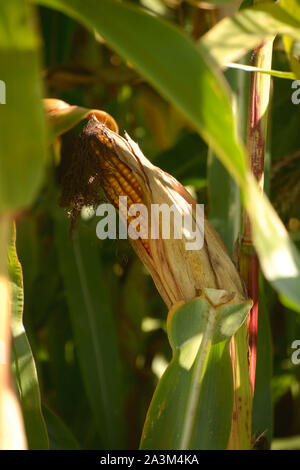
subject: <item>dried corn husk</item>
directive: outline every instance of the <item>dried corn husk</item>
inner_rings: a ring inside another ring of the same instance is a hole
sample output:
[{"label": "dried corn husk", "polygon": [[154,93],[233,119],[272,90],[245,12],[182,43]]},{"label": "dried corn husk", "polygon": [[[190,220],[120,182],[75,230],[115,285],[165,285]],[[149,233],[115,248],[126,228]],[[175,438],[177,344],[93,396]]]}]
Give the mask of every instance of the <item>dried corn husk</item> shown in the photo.
[{"label": "dried corn husk", "polygon": [[[219,236],[205,218],[204,220],[204,239],[203,248],[196,250],[188,250],[186,246],[189,239],[183,231],[181,239],[164,239],[160,236],[157,240],[150,237],[149,230],[147,238],[130,239],[132,246],[150,273],[160,294],[169,309],[176,303],[181,300],[187,301],[198,295],[200,290],[204,288],[212,288],[225,290],[232,295],[232,302],[238,302],[244,300],[246,296],[243,283],[237,270]],[[97,161],[99,165],[99,171],[96,176],[91,182],[99,181],[108,199],[118,208],[118,196],[127,196],[129,208],[132,203],[142,203],[147,207],[149,218],[151,218],[151,204],[163,204],[174,205],[182,215],[190,213],[196,225],[196,202],[181,184],[173,177],[152,164],[143,154],[137,144],[126,134],[126,140],[94,118],[89,121],[81,137],[85,155],[89,154],[89,158]],[[157,223],[157,219],[145,221],[145,227]],[[129,224],[132,219],[126,214],[121,214]],[[198,229],[203,231],[203,227],[198,225]],[[143,233],[143,220],[140,227]]]}]

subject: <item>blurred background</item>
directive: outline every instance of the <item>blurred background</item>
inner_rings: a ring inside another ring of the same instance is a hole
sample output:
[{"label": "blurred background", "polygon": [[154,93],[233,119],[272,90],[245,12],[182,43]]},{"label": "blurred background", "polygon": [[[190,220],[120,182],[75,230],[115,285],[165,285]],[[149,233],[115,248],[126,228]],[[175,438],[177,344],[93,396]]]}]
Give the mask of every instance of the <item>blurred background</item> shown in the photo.
[{"label": "blurred background", "polygon": [[[51,448],[107,449],[120,448],[133,449],[138,447],[146,412],[156,385],[171,357],[171,352],[165,331],[167,311],[148,274],[127,241],[98,240],[96,236],[97,219],[89,207],[82,210],[80,222],[70,239],[68,213],[58,205],[60,193],[59,184],[64,161],[74,150],[74,143],[83,126],[84,121],[54,144],[43,186],[31,209],[20,214],[17,223],[17,248],[23,271],[25,295],[24,322],[37,366],[43,410],[49,434]],[[123,135],[124,129],[137,142],[148,159],[177,178],[205,208],[207,216],[224,240],[231,254],[239,225],[240,202],[237,188],[221,164],[209,153],[206,145],[188,122],[148,84],[129,63],[125,62],[97,35],[93,35],[73,20],[55,11],[40,7],[37,16],[42,43],[44,97],[58,98],[75,105],[105,110],[115,118]],[[259,289],[261,297],[258,348],[257,386],[254,405],[254,428],[260,447],[269,447],[272,434],[274,448],[284,446],[280,439],[300,435],[300,366],[291,362],[292,342],[300,337],[300,314],[280,302],[277,295],[261,276]],[[268,162],[266,168],[266,190],[295,242],[300,245],[300,181],[299,108],[291,103],[291,81],[274,78],[272,86],[272,103],[268,141]],[[196,40],[220,17],[220,10],[202,10],[179,0],[142,0],[142,4],[176,24]],[[273,69],[290,70],[281,40],[277,40],[274,48]],[[238,72],[231,70],[226,76],[234,89]],[[249,75],[243,71],[243,86],[247,89]],[[300,448],[300,436],[293,445]]]}]

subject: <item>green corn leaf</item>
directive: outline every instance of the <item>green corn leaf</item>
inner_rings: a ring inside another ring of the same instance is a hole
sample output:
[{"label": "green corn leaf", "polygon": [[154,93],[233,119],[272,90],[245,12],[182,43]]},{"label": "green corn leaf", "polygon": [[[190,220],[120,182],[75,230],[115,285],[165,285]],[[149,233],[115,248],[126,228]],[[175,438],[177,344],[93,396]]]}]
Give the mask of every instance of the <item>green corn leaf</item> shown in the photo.
[{"label": "green corn leaf", "polygon": [[82,120],[87,118],[90,112],[89,109],[77,106],[71,106],[64,109],[54,115],[49,117],[50,137],[51,141],[55,140],[58,137],[72,128]]},{"label": "green corn leaf", "polygon": [[292,437],[282,438],[278,438],[273,440],[271,449],[274,450],[300,450],[300,435],[290,436]]},{"label": "green corn leaf", "polygon": [[38,380],[35,363],[23,324],[23,287],[22,268],[17,256],[15,243],[16,242],[15,227],[13,235],[9,248],[9,269],[12,286],[12,316],[11,320],[12,336],[12,366],[15,373],[16,380],[23,416],[29,449],[48,449],[49,445],[47,432],[41,408],[41,400]]},{"label": "green corn leaf", "polygon": [[269,70],[243,64],[233,63],[225,63],[224,65],[229,68],[231,68],[241,70],[248,72],[258,72],[269,75],[274,77],[292,80],[296,80],[296,75],[292,72],[287,72],[275,70]]},{"label": "green corn leaf", "polygon": [[300,305],[300,258],[299,253],[289,236],[283,224],[272,206],[266,196],[260,194],[253,178],[249,178],[249,185],[244,189],[245,205],[249,214],[254,228],[253,233],[254,244],[259,256],[261,267],[266,278],[278,292],[282,293],[296,304]]},{"label": "green corn leaf", "polygon": [[200,48],[206,50],[216,61],[220,66],[224,66],[225,64],[241,57],[248,51],[256,47],[266,39],[271,38],[278,34],[285,35],[295,40],[300,40],[300,22],[275,3],[258,3],[252,8],[248,8],[240,10],[231,17],[226,17],[218,23],[205,34],[198,43]]},{"label": "green corn leaf", "polygon": [[[300,77],[300,65],[299,58],[295,57],[294,53],[294,49],[295,41],[290,37],[284,35],[283,41],[285,49],[290,61],[291,71],[292,69],[296,76],[298,80]],[[300,5],[299,0],[280,0],[280,7],[286,11],[292,16],[300,22]]]},{"label": "green corn leaf", "polygon": [[209,221],[221,237],[232,258],[234,245],[237,239],[240,226],[240,195],[238,186],[218,158],[211,152],[208,161],[208,184],[210,208],[209,215]]},{"label": "green corn leaf", "polygon": [[51,410],[47,407],[43,407],[43,411],[49,436],[50,446],[50,450],[79,450],[80,446],[74,437],[71,432],[62,420]]},{"label": "green corn leaf", "polygon": [[69,307],[75,342],[78,353],[82,376],[103,448],[122,448],[124,444],[122,405],[122,395],[120,360],[116,335],[116,326],[113,311],[105,285],[105,272],[102,266],[95,231],[81,223],[70,241],[69,236],[69,223],[64,213],[58,211],[55,214],[56,238],[61,269],[65,285],[67,299]]},{"label": "green corn leaf", "polygon": [[43,170],[46,158],[46,129],[41,100],[41,87],[38,48],[38,40],[32,29],[32,14],[25,0],[13,0],[1,3],[0,28],[0,79],[5,85],[5,104],[0,104],[0,139],[1,143],[0,154],[0,211],[14,211],[27,206],[32,202],[42,182]]},{"label": "green corn leaf", "polygon": [[173,352],[172,359],[157,387],[148,412],[142,436],[141,449],[222,449],[226,448],[230,432],[233,406],[233,393],[232,370],[229,352],[229,340],[245,320],[251,306],[250,301],[235,305],[229,302],[224,304],[225,298],[228,302],[228,295],[225,291],[211,289],[205,289],[203,295],[176,308],[169,313],[167,328],[169,339]]}]

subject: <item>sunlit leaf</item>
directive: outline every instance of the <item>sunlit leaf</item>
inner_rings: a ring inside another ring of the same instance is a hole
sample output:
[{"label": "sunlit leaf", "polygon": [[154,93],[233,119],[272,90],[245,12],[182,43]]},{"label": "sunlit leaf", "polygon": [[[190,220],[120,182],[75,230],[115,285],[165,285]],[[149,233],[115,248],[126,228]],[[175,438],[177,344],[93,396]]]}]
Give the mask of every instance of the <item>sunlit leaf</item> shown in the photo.
[{"label": "sunlit leaf", "polygon": [[158,385],[148,411],[141,442],[141,449],[226,449],[230,431],[233,406],[233,395],[232,368],[229,353],[229,345],[228,341],[244,321],[250,308],[251,302],[235,305],[227,304],[214,307],[210,302],[226,298],[226,292],[213,289],[205,289],[204,296],[195,299],[171,310],[168,317],[167,328],[169,339],[173,352],[173,357]]},{"label": "sunlit leaf", "polygon": [[272,76],[285,79],[294,80],[296,79],[296,75],[292,72],[287,72],[275,70],[269,70],[256,67],[243,64],[231,63],[225,63],[224,65],[229,68],[232,68],[245,71],[248,72],[258,72]]},{"label": "sunlit leaf", "polygon": [[15,228],[9,249],[9,268],[12,286],[12,317],[11,321],[12,335],[12,362],[17,384],[23,416],[29,449],[48,449],[49,445],[47,432],[41,408],[41,400],[38,380],[35,363],[23,324],[23,304],[24,300],[23,287],[22,269],[16,253],[15,238]]},{"label": "sunlit leaf", "polygon": [[41,86],[39,56],[38,52],[39,46],[37,37],[32,27],[32,13],[29,9],[25,0],[13,0],[1,3],[0,28],[0,78],[6,85],[6,104],[0,104],[0,139],[1,143],[0,154],[0,211],[16,211],[29,205],[33,200],[42,182],[44,165],[46,160],[46,133],[45,122],[41,100]]},{"label": "sunlit leaf", "polygon": [[252,8],[248,8],[240,10],[231,17],[226,17],[209,30],[199,41],[199,47],[205,49],[217,62],[222,67],[228,62],[234,61],[241,57],[248,51],[256,47],[266,39],[271,38],[278,34],[285,35],[290,37],[295,40],[300,40],[300,22],[277,5],[271,2],[269,3],[258,3]]},{"label": "sunlit leaf", "polygon": [[91,114],[95,114],[98,120],[104,123],[108,127],[116,132],[118,131],[118,127],[114,119],[109,114],[104,111],[89,109],[80,106],[70,105],[63,101],[55,99],[44,99],[44,107],[50,127],[50,132],[51,140],[53,140],[69,130],[81,121],[81,120],[89,118]]},{"label": "sunlit leaf", "polygon": [[278,438],[273,440],[271,449],[274,450],[300,450],[300,435],[295,435],[297,436],[293,436],[285,438]]},{"label": "sunlit leaf", "polygon": [[245,194],[245,204],[254,227],[253,234],[254,243],[259,256],[261,267],[265,276],[275,289],[287,296],[293,302],[300,305],[300,256],[297,249],[288,235],[288,233],[266,196],[260,194],[253,180],[250,178]]}]

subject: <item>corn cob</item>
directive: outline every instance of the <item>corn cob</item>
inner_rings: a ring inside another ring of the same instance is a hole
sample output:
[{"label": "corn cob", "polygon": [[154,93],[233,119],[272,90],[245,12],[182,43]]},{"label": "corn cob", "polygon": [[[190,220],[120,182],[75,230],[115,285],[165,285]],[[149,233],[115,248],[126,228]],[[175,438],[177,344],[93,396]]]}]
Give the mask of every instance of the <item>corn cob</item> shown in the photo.
[{"label": "corn cob", "polygon": [[[87,182],[91,187],[101,185],[108,199],[118,209],[118,196],[127,196],[129,206],[133,203],[143,203],[148,209],[149,218],[151,212],[150,208],[151,204],[161,204],[176,205],[183,214],[191,210],[196,224],[195,214],[196,202],[181,184],[173,177],[152,164],[142,153],[137,144],[127,135],[125,139],[115,132],[108,128],[94,116],[90,119],[81,136],[81,150],[76,158],[81,158],[82,169],[86,168],[87,162],[93,170]],[[183,232],[181,240],[173,237],[169,239],[145,237],[145,228],[149,222],[142,220],[140,230],[141,236],[136,240],[131,239],[130,242],[140,258],[149,271],[161,296],[169,309],[178,301],[187,301],[198,295],[200,290],[207,287],[226,290],[232,297],[232,302],[239,302],[247,298],[242,280],[229,256],[225,247],[219,236],[205,218],[204,227],[204,244],[200,250],[186,250],[185,246],[186,238]],[[129,224],[132,219],[127,213],[120,214]]]}]

